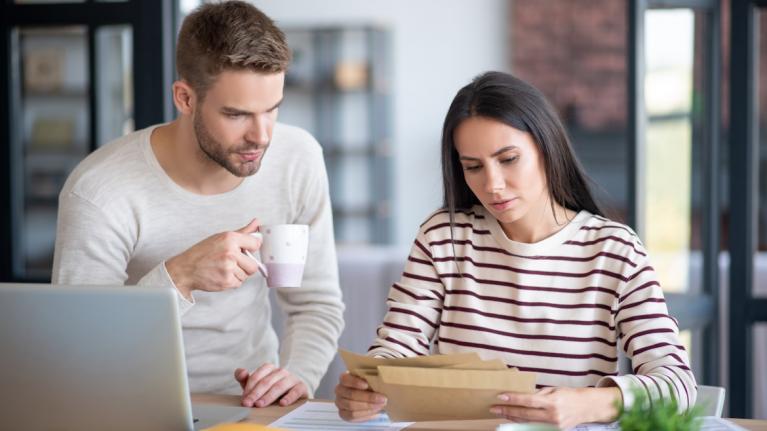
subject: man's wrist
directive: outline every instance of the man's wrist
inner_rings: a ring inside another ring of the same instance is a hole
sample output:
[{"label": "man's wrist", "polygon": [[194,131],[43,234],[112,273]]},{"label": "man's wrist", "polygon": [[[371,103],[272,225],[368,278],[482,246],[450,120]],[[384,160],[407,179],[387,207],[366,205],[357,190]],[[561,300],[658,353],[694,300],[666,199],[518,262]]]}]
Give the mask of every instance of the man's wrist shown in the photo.
[{"label": "man's wrist", "polygon": [[176,288],[182,295],[186,299],[191,301],[192,297],[192,286],[186,282],[183,271],[179,267],[177,256],[170,259],[165,262],[166,269],[171,280],[171,281]]}]

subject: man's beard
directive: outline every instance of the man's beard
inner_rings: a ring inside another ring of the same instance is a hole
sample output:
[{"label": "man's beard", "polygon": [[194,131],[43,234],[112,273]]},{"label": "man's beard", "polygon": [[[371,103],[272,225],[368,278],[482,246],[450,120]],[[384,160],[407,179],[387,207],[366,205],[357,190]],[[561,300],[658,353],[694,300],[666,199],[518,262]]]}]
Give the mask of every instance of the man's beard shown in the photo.
[{"label": "man's beard", "polygon": [[[263,145],[247,142],[241,146],[227,151],[223,147],[208,131],[200,115],[196,112],[193,117],[193,124],[195,136],[203,156],[224,168],[232,174],[238,177],[244,177],[252,175],[258,171],[269,144]],[[237,157],[236,153],[253,151],[263,149],[261,157],[257,160],[241,163],[229,158],[233,154]]]}]

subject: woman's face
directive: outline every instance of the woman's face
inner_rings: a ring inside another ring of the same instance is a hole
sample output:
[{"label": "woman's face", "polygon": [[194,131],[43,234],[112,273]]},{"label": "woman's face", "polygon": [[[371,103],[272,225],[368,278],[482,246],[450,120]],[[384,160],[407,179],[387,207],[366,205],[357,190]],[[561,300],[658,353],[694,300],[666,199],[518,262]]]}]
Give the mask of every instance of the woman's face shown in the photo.
[{"label": "woman's face", "polygon": [[539,216],[548,203],[548,192],[545,172],[541,155],[531,135],[498,121],[482,117],[472,117],[463,121],[454,132],[454,141],[468,186],[487,210],[503,224],[509,224],[519,221],[529,214],[535,217]]}]

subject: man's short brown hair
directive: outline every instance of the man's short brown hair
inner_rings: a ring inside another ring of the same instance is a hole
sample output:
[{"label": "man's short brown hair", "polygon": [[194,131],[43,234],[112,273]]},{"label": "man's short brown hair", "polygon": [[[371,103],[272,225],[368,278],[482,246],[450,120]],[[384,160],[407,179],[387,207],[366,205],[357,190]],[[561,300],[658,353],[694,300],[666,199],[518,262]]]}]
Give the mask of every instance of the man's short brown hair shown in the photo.
[{"label": "man's short brown hair", "polygon": [[205,4],[199,7],[186,17],[179,32],[176,54],[177,71],[180,78],[188,82],[201,99],[219,73],[225,70],[249,70],[265,73],[286,72],[291,56],[284,34],[269,17],[252,5],[242,1],[228,1],[219,3]]}]

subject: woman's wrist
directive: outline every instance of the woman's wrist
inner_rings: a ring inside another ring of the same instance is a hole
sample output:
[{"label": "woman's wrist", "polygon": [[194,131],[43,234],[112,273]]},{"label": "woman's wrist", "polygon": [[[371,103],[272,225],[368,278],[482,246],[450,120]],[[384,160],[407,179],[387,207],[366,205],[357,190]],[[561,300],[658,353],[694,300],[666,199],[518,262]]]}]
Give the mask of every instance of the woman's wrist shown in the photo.
[{"label": "woman's wrist", "polygon": [[589,388],[589,396],[584,398],[589,400],[590,407],[587,411],[591,412],[592,416],[588,421],[602,423],[615,421],[618,417],[619,411],[619,406],[622,405],[622,395],[621,390],[616,386],[613,387]]}]

